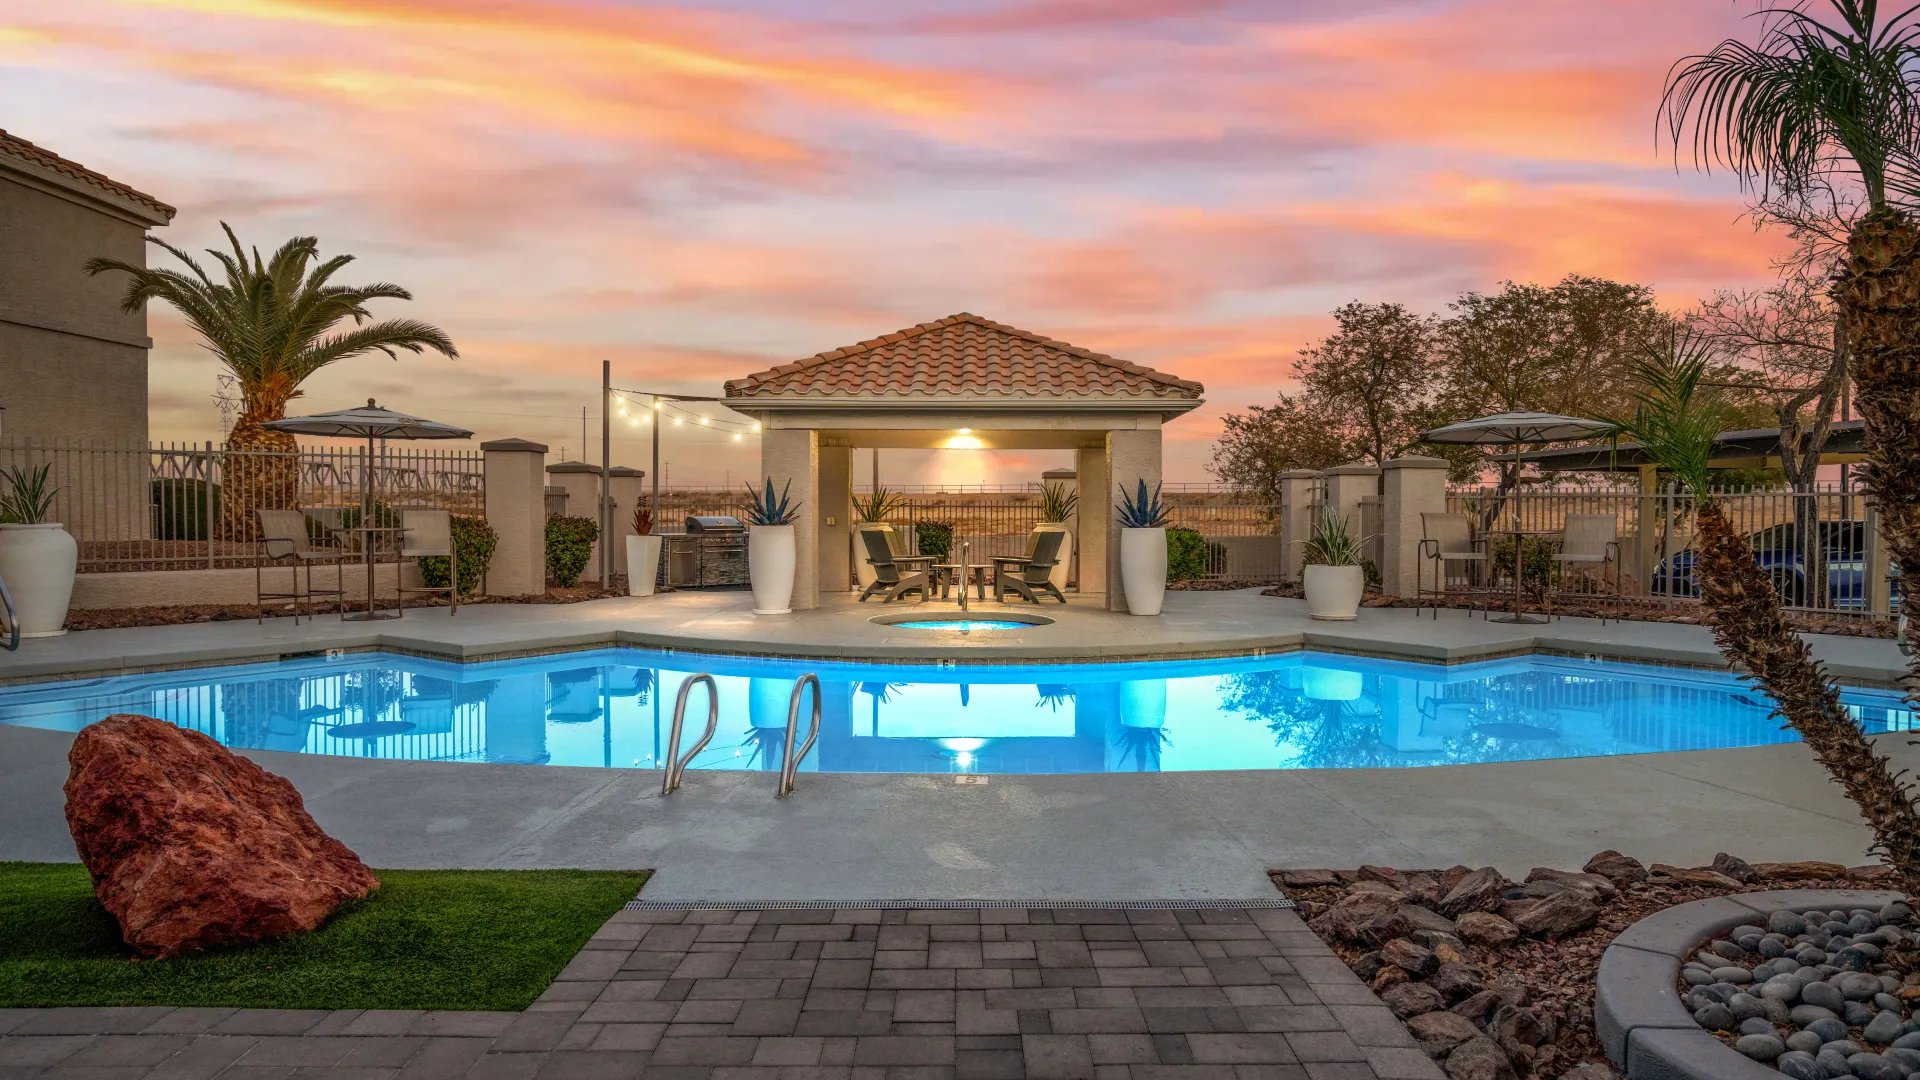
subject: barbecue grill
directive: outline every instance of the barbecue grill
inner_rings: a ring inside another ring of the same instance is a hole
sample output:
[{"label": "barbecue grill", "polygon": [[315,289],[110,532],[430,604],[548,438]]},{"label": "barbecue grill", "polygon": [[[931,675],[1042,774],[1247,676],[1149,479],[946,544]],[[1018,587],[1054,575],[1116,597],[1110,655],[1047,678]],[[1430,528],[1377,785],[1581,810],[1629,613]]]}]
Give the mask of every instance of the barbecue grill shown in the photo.
[{"label": "barbecue grill", "polygon": [[746,527],[737,517],[722,515],[688,515],[683,522],[683,534],[665,536],[667,584],[676,587],[691,587],[748,584]]}]

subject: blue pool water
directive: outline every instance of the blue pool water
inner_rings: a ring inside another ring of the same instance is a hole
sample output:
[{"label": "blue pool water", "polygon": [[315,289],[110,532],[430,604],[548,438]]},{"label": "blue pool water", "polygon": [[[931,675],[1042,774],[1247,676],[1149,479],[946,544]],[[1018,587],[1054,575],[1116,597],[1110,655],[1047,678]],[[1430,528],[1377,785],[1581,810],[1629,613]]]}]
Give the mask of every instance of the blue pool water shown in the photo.
[{"label": "blue pool water", "polygon": [[[466,665],[375,653],[0,688],[0,723],[73,731],[116,711],[151,714],[241,748],[378,758],[639,768],[658,768],[678,687],[694,672],[711,672],[720,690],[721,726],[696,768],[777,769],[791,687],[800,674],[818,672],[823,690],[823,730],[806,770],[882,772],[1066,773],[1435,765],[1733,747],[1789,741],[1761,694],[1728,674],[1549,657],[1530,657],[1448,667],[1318,654],[1153,663],[940,667],[795,661],[614,649]],[[1844,701],[1869,731],[1911,730],[1915,718],[1893,691],[1847,691]],[[689,744],[705,720],[704,697],[696,691],[689,712]]]},{"label": "blue pool water", "polygon": [[985,630],[1028,629],[1034,624],[1013,620],[979,619],[925,619],[889,624],[895,628],[951,630],[962,632]]}]

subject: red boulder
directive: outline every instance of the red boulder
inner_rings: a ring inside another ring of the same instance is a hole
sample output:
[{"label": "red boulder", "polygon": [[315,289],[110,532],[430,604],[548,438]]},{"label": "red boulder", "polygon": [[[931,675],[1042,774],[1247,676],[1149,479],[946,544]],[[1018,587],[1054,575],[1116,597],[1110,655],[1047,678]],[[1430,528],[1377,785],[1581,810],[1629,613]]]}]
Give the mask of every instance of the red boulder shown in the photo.
[{"label": "red boulder", "polygon": [[316,928],[343,902],[367,895],[379,882],[353,852],[318,828],[291,783],[230,752],[209,737],[151,717],[121,713],[82,729],[69,752],[70,776],[64,787],[68,825],[102,904],[119,921],[125,941],[140,957],[161,958],[275,939]]}]

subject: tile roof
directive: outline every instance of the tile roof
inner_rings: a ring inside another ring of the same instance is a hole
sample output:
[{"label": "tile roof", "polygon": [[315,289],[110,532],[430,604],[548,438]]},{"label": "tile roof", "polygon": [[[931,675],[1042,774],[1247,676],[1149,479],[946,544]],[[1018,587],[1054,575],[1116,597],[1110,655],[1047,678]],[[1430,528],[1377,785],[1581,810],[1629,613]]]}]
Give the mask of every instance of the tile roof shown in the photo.
[{"label": "tile roof", "polygon": [[877,398],[1113,398],[1199,399],[1203,385],[965,313],[960,313],[725,383],[727,398]]},{"label": "tile roof", "polygon": [[153,197],[53,153],[35,144],[0,129],[0,154],[28,162],[145,206],[164,218],[170,219],[176,212],[175,208]]}]

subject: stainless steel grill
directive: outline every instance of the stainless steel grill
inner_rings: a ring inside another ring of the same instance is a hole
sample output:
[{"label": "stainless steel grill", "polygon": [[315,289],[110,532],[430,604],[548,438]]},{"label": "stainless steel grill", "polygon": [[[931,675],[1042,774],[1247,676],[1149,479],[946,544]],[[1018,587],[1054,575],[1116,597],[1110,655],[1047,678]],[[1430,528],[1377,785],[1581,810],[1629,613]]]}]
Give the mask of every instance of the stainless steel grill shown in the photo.
[{"label": "stainless steel grill", "polygon": [[684,534],[665,536],[667,584],[674,587],[741,585],[749,583],[746,528],[738,518],[724,515],[688,515],[683,523]]}]

